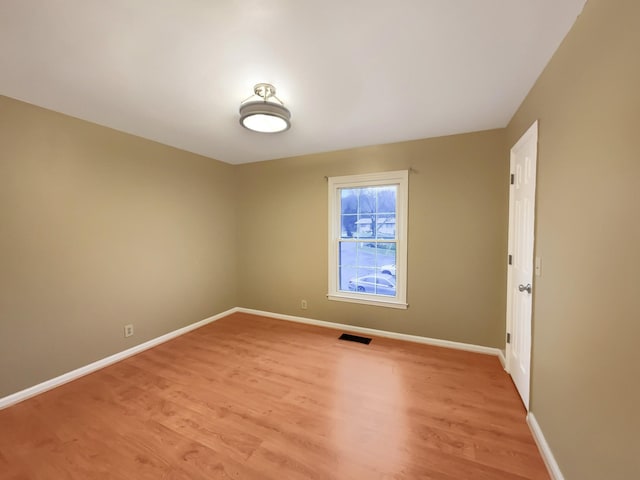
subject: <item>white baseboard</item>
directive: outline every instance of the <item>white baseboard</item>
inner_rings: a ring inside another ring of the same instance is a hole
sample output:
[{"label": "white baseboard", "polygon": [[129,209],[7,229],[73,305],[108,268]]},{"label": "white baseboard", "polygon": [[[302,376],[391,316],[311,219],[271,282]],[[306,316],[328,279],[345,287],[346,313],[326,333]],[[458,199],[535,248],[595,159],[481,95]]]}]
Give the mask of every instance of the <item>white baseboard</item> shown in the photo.
[{"label": "white baseboard", "polygon": [[293,322],[314,325],[333,329],[346,330],[352,332],[368,334],[376,336],[436,346],[492,355],[500,357],[501,353],[501,349],[489,347],[419,336],[399,333],[369,328],[330,322],[302,317],[281,314],[245,308],[237,308],[238,312],[269,317]]},{"label": "white baseboard", "polygon": [[503,368],[506,372],[506,361],[505,354],[502,349],[499,349],[498,358]]},{"label": "white baseboard", "polygon": [[182,328],[173,331],[105,358],[71,371],[59,376],[0,399],[0,409],[5,408],[69,382],[110,365],[114,363],[153,347],[229,315],[239,310],[235,307],[226,311]]},{"label": "white baseboard", "polygon": [[529,412],[526,418],[527,423],[531,431],[552,480],[564,480],[564,477],[547,442],[541,429],[533,413]]}]

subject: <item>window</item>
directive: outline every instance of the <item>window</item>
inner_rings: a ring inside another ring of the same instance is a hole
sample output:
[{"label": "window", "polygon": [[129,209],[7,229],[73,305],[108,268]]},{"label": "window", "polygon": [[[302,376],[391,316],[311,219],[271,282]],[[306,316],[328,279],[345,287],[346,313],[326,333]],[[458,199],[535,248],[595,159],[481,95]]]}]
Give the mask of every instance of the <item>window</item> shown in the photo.
[{"label": "window", "polygon": [[407,309],[406,295],[408,171],[395,171],[379,173],[329,178],[329,299]]}]

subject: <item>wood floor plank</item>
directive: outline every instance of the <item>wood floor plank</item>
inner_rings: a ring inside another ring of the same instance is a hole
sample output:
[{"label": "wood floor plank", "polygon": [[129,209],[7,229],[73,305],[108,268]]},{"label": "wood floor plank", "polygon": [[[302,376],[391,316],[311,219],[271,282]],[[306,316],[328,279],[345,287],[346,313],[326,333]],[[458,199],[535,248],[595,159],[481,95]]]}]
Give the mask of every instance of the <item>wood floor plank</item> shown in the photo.
[{"label": "wood floor plank", "polygon": [[525,412],[510,380],[494,357],[377,337],[368,345],[338,341],[339,331],[237,313],[0,412],[0,469],[3,479],[22,480],[166,479],[171,480],[227,479],[428,480],[536,480],[549,478],[525,421]]}]

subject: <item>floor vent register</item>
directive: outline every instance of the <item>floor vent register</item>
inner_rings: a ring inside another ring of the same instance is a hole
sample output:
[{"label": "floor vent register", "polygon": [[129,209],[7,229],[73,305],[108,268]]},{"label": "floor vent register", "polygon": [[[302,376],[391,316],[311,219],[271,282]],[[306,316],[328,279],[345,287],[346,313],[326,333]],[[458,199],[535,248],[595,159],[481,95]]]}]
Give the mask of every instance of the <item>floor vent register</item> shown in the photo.
[{"label": "floor vent register", "polygon": [[344,333],[338,338],[341,340],[355,342],[359,343],[366,344],[368,345],[371,341],[372,339],[371,338],[354,335]]}]

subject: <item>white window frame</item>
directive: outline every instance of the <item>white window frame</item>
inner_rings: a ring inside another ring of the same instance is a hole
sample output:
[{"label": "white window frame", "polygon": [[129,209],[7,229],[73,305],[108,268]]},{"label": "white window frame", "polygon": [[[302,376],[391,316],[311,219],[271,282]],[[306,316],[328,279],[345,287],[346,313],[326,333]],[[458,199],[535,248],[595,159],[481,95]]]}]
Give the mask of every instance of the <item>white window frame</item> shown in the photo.
[{"label": "white window frame", "polygon": [[[406,301],[407,283],[407,234],[408,212],[408,170],[333,177],[329,177],[328,182],[329,216],[329,249],[328,253],[329,265],[328,299],[332,300],[403,309],[409,307]],[[396,297],[339,290],[339,248],[340,242],[346,240],[341,238],[342,229],[341,220],[341,207],[340,190],[347,188],[357,188],[382,186],[393,185],[397,186],[396,209]]]}]

